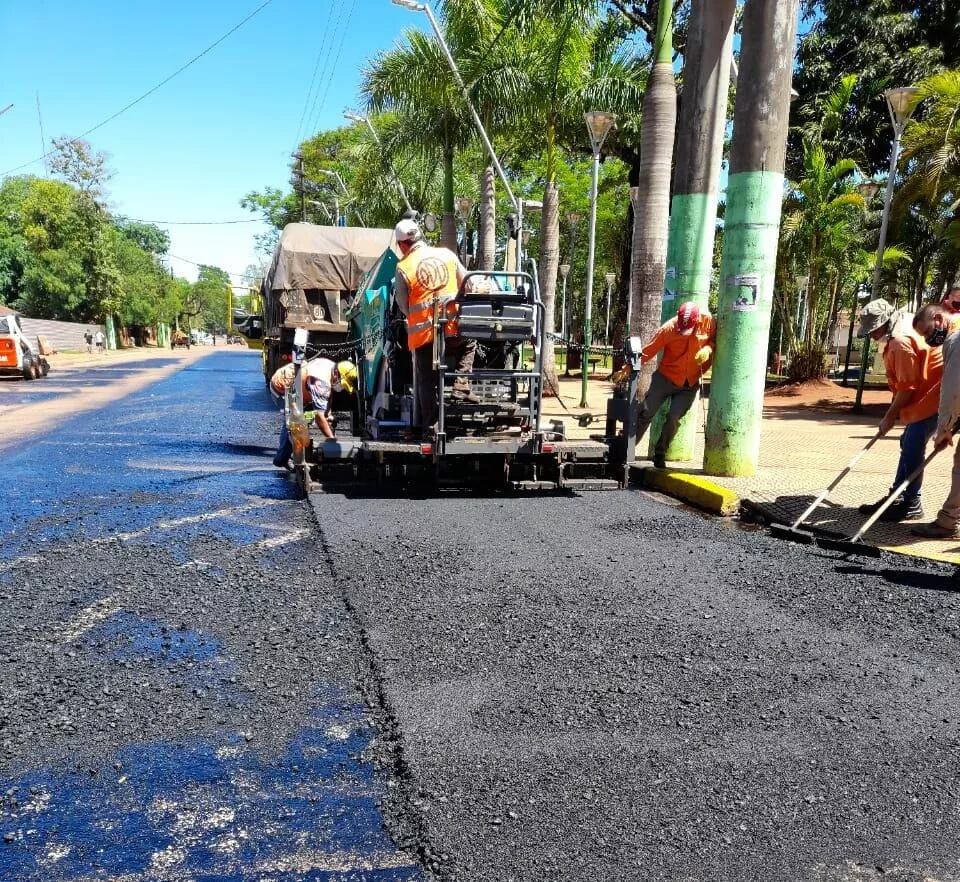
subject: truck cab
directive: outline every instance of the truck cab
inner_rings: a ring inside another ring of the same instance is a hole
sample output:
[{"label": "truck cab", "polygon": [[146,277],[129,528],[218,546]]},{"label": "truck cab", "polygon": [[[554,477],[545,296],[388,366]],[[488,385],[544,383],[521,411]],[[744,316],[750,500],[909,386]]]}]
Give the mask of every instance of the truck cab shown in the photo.
[{"label": "truck cab", "polygon": [[46,376],[49,371],[49,363],[31,346],[23,332],[20,315],[7,307],[0,307],[0,376],[17,376],[29,380]]}]

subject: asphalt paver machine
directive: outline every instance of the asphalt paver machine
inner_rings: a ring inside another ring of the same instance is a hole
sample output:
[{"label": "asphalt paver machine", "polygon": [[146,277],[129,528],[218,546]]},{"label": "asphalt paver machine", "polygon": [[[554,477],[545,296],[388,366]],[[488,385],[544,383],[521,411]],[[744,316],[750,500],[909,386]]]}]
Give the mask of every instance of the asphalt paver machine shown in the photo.
[{"label": "asphalt paver machine", "polygon": [[[523,490],[614,489],[622,485],[623,470],[611,457],[611,446],[601,440],[573,440],[565,438],[562,422],[542,425],[544,313],[535,274],[519,272],[469,273],[454,299],[434,308],[433,367],[437,374],[438,416],[435,428],[420,430],[414,392],[414,361],[407,346],[405,321],[394,299],[392,286],[398,257],[391,246],[370,271],[348,313],[359,369],[355,403],[358,432],[330,439],[312,438],[304,450],[305,489],[315,490],[341,480],[423,482],[438,486]],[[455,335],[477,341],[477,354],[473,370],[466,375],[447,366],[446,342]],[[454,392],[457,379],[467,379],[473,394],[468,401]]]}]

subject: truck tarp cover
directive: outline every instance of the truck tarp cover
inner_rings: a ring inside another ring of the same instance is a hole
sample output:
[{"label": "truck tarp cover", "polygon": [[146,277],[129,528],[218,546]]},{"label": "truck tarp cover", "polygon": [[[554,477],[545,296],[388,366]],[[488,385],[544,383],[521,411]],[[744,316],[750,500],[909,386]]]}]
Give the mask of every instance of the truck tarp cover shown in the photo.
[{"label": "truck tarp cover", "polygon": [[365,275],[393,242],[393,231],[388,229],[322,226],[304,223],[293,223],[285,226],[275,251],[265,286],[274,291],[319,289],[326,290],[354,291],[358,289]]}]

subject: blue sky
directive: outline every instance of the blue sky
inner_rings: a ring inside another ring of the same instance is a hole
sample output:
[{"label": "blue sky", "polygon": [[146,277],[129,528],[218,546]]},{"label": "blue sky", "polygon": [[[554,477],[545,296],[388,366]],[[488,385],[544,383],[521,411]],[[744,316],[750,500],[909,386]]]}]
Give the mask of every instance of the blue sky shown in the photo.
[{"label": "blue sky", "polygon": [[[393,44],[407,25],[425,26],[422,17],[382,0],[274,0],[258,15],[178,77],[114,121],[88,136],[95,147],[107,153],[116,175],[109,186],[111,209],[139,219],[170,221],[218,221],[250,217],[238,204],[243,193],[269,185],[285,187],[290,173],[288,167],[318,56],[325,78],[309,120],[319,129],[339,125],[344,107],[355,105],[361,67],[374,53]],[[0,117],[0,174],[42,155],[36,100],[39,91],[45,137],[75,136],[104,119],[159,82],[253,11],[264,0],[172,0],[150,4],[121,0],[1,0],[0,5],[0,108],[14,102],[14,109]],[[255,257],[253,235],[263,228],[254,223],[224,226],[171,226],[171,254],[241,273]],[[176,273],[193,278],[195,267],[174,259]],[[21,171],[43,173],[42,162]],[[340,63],[332,64],[343,39]]]}]

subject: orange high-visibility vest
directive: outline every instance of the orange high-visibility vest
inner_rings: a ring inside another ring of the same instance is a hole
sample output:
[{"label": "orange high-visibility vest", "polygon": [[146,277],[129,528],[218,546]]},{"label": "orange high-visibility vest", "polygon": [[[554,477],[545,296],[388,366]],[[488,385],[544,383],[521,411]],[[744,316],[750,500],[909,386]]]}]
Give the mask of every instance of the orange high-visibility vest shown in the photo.
[{"label": "orange high-visibility vest", "polygon": [[434,307],[438,298],[456,295],[458,289],[457,280],[458,263],[455,255],[447,248],[422,245],[410,252],[398,263],[398,270],[406,282],[408,289],[408,309],[407,320],[408,348],[412,351],[433,341],[434,327],[433,323]]}]

